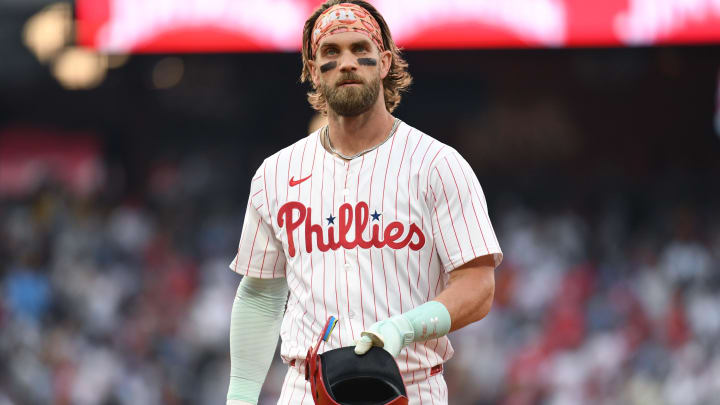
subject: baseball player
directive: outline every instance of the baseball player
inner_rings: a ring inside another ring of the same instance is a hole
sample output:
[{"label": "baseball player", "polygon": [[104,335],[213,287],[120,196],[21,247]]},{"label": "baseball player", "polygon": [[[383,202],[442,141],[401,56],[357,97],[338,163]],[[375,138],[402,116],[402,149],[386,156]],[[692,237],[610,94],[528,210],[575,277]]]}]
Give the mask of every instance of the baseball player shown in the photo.
[{"label": "baseball player", "polygon": [[243,276],[232,308],[230,340],[231,369],[228,404],[256,404],[273,356],[278,335],[282,338],[281,357],[288,367],[278,404],[308,405],[314,403],[305,374],[305,356],[330,316],[340,319],[325,346],[325,350],[355,345],[355,353],[360,357],[372,346],[382,347],[396,358],[411,404],[448,404],[442,366],[454,353],[446,334],[483,318],[490,310],[494,289],[494,271],[503,257],[489,217],[483,191],[472,169],[458,152],[391,115],[412,80],[383,16],[367,2],[358,0],[328,0],[313,13],[303,26],[302,79],[313,84],[308,99],[313,107],[327,116],[329,124],[266,159],[252,178],[250,196],[237,254],[229,267]]}]

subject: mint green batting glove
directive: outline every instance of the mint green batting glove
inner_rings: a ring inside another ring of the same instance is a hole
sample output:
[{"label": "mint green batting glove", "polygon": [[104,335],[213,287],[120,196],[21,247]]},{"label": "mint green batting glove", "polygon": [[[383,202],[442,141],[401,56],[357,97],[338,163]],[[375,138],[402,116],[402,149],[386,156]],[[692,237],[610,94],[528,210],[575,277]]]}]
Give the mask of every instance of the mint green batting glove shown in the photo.
[{"label": "mint green batting glove", "polygon": [[435,301],[429,301],[408,312],[374,323],[365,331],[361,332],[361,337],[356,342],[355,350],[356,355],[364,355],[373,346],[382,347],[394,357],[397,357],[403,348],[413,342],[418,342],[436,338],[446,335],[450,331],[451,319],[448,310],[442,303]]}]

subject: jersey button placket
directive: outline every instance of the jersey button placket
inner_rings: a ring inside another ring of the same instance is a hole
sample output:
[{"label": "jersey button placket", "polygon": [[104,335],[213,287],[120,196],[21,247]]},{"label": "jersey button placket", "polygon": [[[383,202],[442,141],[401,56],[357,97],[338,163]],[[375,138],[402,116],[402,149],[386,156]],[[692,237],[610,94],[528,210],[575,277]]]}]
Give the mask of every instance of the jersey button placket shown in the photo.
[{"label": "jersey button placket", "polygon": [[[361,299],[360,300],[359,272],[356,264],[357,258],[356,249],[346,249],[344,252],[345,263],[343,265],[343,269],[347,278],[347,292],[350,304],[347,314],[347,323],[353,325],[347,328],[347,333],[355,332],[353,338],[358,338],[362,328],[359,309],[353,306],[360,305]],[[349,203],[354,207],[357,202],[353,187],[357,181],[356,175],[357,168],[354,161],[345,163],[345,175],[343,180],[344,184],[341,193],[343,203]],[[356,223],[354,218],[350,231],[348,233],[348,238],[354,237]]]}]

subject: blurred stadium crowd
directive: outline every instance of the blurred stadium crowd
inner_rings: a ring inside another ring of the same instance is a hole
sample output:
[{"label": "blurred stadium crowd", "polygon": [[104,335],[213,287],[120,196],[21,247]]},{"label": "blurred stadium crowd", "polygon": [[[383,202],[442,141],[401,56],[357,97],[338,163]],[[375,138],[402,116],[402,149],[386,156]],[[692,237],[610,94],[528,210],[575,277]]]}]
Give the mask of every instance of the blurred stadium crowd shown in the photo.
[{"label": "blurred stadium crowd", "polygon": [[[171,164],[158,165],[147,172],[148,191],[137,195],[110,196],[102,191],[79,198],[60,184],[48,182],[26,197],[0,199],[0,404],[223,404],[229,377],[228,341],[230,308],[239,277],[228,270],[240,232],[245,205],[222,203],[233,199],[222,186],[247,178],[228,173],[221,161],[188,155]],[[720,396],[720,227],[712,204],[666,202],[649,208],[638,221],[627,195],[609,195],[597,205],[604,208],[588,217],[581,208],[542,210],[517,198],[493,195],[486,187],[491,214],[506,257],[498,273],[494,307],[487,318],[450,336],[458,354],[445,368],[452,404],[557,405],[594,404],[701,405],[715,403]],[[285,367],[275,358],[260,404],[271,404],[277,398]]]},{"label": "blurred stadium crowd", "polygon": [[[228,382],[230,309],[240,277],[227,269],[240,237],[249,180],[261,159],[293,141],[311,115],[298,79],[300,58],[296,53],[164,55],[101,55],[77,49],[72,43],[73,4],[103,5],[100,1],[57,3],[45,0],[0,0],[0,405],[67,405],[224,404]],[[506,258],[497,273],[494,307],[485,319],[450,335],[457,354],[445,367],[451,405],[712,405],[720,403],[720,164],[717,136],[720,132],[719,47],[710,45],[582,49],[423,51],[406,53],[416,83],[397,111],[410,124],[461,150],[475,168],[487,196],[491,218]],[[65,166],[49,174],[78,176],[74,185],[47,179],[30,192],[5,194],[5,190],[18,188],[39,169],[31,155],[42,155]],[[259,404],[275,404],[286,368],[276,356]],[[35,128],[47,136],[43,148],[19,125]],[[680,1],[636,1],[671,8]],[[619,2],[585,2],[593,7],[617,7]],[[90,173],[97,156],[104,173]],[[515,2],[484,2],[504,9]],[[669,12],[650,16],[669,23]],[[85,92],[64,89],[95,86]]]}]

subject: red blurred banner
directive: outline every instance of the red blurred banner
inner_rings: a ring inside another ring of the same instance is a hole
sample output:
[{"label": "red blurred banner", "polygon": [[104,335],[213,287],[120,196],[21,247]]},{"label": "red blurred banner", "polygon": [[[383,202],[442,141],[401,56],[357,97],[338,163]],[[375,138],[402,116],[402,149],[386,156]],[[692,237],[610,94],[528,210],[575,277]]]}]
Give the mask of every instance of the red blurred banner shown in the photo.
[{"label": "red blurred banner", "polygon": [[[398,44],[407,49],[567,47],[710,43],[720,43],[720,3],[716,0],[442,0],[370,0],[385,17]],[[76,0],[78,42],[82,45],[109,52],[209,52],[258,51],[296,51],[300,49],[302,28],[305,20],[322,1],[308,0]]]},{"label": "red blurred banner", "polygon": [[0,197],[21,196],[31,193],[44,183],[63,184],[71,191],[79,195],[86,195],[96,190],[105,177],[101,161],[101,146],[96,136],[92,134],[74,133],[65,133],[23,128],[0,130]]}]

